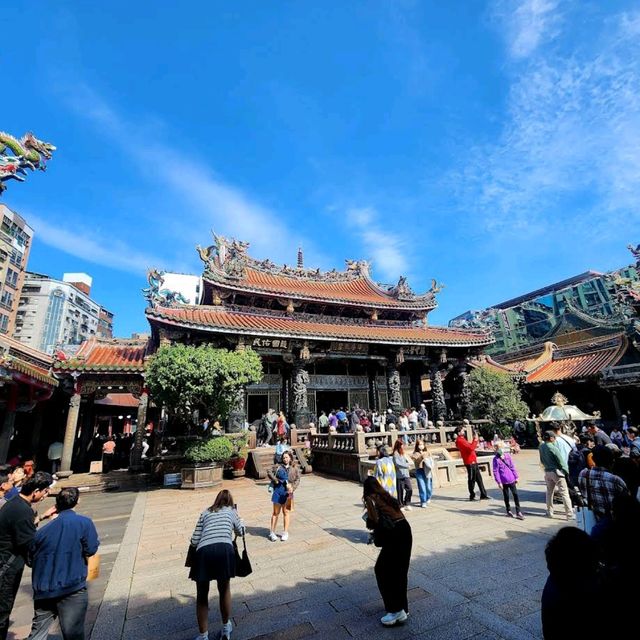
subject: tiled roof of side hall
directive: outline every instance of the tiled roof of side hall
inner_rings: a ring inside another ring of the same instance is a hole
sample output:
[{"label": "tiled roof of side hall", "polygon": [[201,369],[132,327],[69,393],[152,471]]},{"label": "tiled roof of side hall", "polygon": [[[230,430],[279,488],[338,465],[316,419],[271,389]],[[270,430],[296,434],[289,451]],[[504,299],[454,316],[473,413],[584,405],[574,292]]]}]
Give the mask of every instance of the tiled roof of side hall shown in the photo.
[{"label": "tiled roof of side hall", "polygon": [[106,340],[97,338],[93,338],[83,343],[78,351],[74,356],[67,359],[58,358],[54,363],[54,370],[61,372],[66,371],[81,371],[108,372],[113,371],[132,372],[143,371],[145,367],[144,361],[147,351],[147,340],[138,340],[116,339]]},{"label": "tiled roof of side hall", "polygon": [[161,307],[148,308],[146,312],[150,321],[185,327],[197,328],[204,331],[223,333],[233,332],[250,335],[269,335],[283,337],[305,337],[318,339],[432,346],[484,346],[493,343],[493,337],[487,332],[462,330],[439,327],[408,325],[386,325],[373,322],[362,324],[345,322],[339,324],[312,320],[307,317],[301,318],[225,310],[219,306],[200,306],[182,306],[173,308]]}]

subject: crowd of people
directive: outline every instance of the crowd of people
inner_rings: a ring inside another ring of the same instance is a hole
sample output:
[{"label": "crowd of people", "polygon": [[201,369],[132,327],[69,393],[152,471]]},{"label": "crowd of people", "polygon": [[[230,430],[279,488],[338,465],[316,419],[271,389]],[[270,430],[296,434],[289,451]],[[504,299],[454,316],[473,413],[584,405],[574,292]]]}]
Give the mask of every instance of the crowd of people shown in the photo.
[{"label": "crowd of people", "polygon": [[[327,433],[331,431],[338,433],[355,433],[360,427],[365,433],[376,432],[384,432],[393,427],[399,431],[409,431],[430,426],[426,406],[422,403],[418,409],[413,407],[396,413],[390,408],[385,412],[363,409],[356,405],[349,410],[343,407],[326,412],[322,410],[318,417],[312,423],[319,433]],[[283,438],[287,439],[291,428],[283,412],[277,412],[270,408],[260,419],[257,429],[257,437],[259,445],[266,445],[273,444]]]},{"label": "crowd of people", "polygon": [[[574,637],[577,628],[583,633],[600,627],[566,615],[591,598],[604,599],[626,580],[636,579],[637,560],[622,559],[618,551],[640,534],[640,435],[633,425],[607,433],[595,425],[588,425],[576,436],[565,434],[558,423],[543,434],[538,453],[546,481],[546,514],[553,518],[556,501],[560,500],[566,519],[573,519],[575,508],[589,508],[595,516],[595,526],[587,532],[575,527],[562,528],[547,545],[546,554],[549,576],[541,599],[544,638]],[[46,639],[49,626],[58,618],[64,640],[83,640],[87,601],[86,584],[88,559],[98,551],[99,539],[91,520],[74,512],[79,496],[78,489],[66,488],[59,491],[54,505],[37,518],[32,507],[43,500],[56,479],[48,473],[37,471],[31,459],[0,470],[0,640],[7,638],[9,617],[26,563],[32,567],[34,613],[30,640]],[[379,621],[386,626],[402,625],[409,617],[407,589],[413,534],[405,513],[412,509],[415,477],[420,507],[426,509],[432,500],[437,464],[424,437],[418,436],[409,444],[399,429],[394,443],[380,446],[373,473],[364,481],[362,498],[369,541],[381,549],[373,569],[386,612]],[[224,489],[199,517],[191,539],[190,577],[196,584],[196,616],[200,640],[208,638],[209,585],[216,580],[222,626],[220,638],[230,639],[233,629],[231,618],[231,579],[237,575],[238,554],[233,537],[244,536],[245,530],[230,492]],[[271,542],[288,541],[295,496],[300,484],[300,472],[286,438],[290,427],[282,414],[271,413],[267,421],[271,429],[269,440],[275,438],[274,463],[268,474],[272,511],[268,537]],[[496,435],[493,442],[492,473],[503,496],[506,517],[524,519],[518,492],[519,474],[508,445]],[[455,444],[466,469],[469,501],[489,499],[478,464],[479,434],[460,425],[454,432]],[[115,439],[103,440],[103,455],[115,455]],[[282,533],[276,532],[282,515]],[[340,412],[332,413],[340,425]],[[576,549],[581,559],[574,561]]]},{"label": "crowd of people", "polygon": [[33,507],[46,498],[55,481],[50,473],[36,470],[33,461],[26,461],[21,465],[1,469],[0,477],[0,640],[7,640],[10,617],[26,564],[31,567],[34,612],[31,630],[27,640],[44,640],[53,622],[57,619],[64,640],[84,640],[88,598],[86,585],[89,559],[95,556],[99,547],[98,535],[92,520],[73,511],[79,502],[79,489],[70,487],[61,489],[55,497],[55,504],[38,516]]}]

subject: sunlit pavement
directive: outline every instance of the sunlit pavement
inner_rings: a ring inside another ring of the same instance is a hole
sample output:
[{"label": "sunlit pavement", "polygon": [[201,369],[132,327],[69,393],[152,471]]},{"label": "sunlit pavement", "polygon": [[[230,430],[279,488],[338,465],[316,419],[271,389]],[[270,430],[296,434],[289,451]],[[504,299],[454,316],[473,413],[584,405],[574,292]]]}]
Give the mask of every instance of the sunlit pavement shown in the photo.
[{"label": "sunlit pavement", "polygon": [[[249,577],[232,580],[234,639],[265,638],[292,640],[299,638],[428,638],[432,640],[475,638],[510,638],[519,640],[541,637],[539,603],[546,576],[543,548],[551,535],[567,522],[545,518],[543,476],[536,451],[524,451],[514,458],[521,475],[519,489],[526,520],[506,519],[501,495],[492,478],[484,478],[493,500],[469,502],[465,485],[436,491],[431,505],[427,509],[414,508],[407,516],[413,528],[414,542],[410,575],[410,617],[404,627],[385,629],[378,622],[384,611],[372,570],[378,550],[366,544],[367,536],[362,519],[361,488],[355,483],[316,476],[303,476],[296,498],[289,541],[272,543],[267,540],[271,506],[266,484],[243,478],[227,482],[249,531],[247,543],[254,571]],[[162,489],[138,493],[85,495],[81,511],[94,515],[110,561],[100,580],[90,584],[91,603],[88,624],[92,640],[187,640],[196,636],[194,584],[188,579],[184,563],[188,542],[199,512],[212,503],[218,489],[191,491]],[[25,576],[15,616],[14,639],[26,638],[31,605]],[[215,586],[211,590],[210,631],[214,639],[220,627]],[[113,511],[114,520],[106,519],[105,511]],[[129,519],[123,522],[122,513],[130,511]]]}]

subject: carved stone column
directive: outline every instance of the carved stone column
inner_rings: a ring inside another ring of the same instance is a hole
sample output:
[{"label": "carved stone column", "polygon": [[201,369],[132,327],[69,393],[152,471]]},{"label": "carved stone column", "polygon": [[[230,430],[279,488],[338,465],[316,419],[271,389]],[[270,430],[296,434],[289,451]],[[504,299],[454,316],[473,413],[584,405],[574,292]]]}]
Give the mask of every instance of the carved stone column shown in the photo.
[{"label": "carved stone column", "polygon": [[447,411],[441,375],[437,367],[433,367],[431,371],[431,384],[432,404],[433,420],[445,420]]},{"label": "carved stone column", "polygon": [[9,451],[10,444],[14,429],[16,413],[18,389],[17,385],[11,384],[8,390],[8,398],[5,411],[5,415],[0,434],[0,464],[6,463]]},{"label": "carved stone column", "polygon": [[411,403],[417,410],[422,402],[421,370],[421,363],[415,363],[409,371],[410,377],[410,393]]},{"label": "carved stone column", "polygon": [[461,396],[460,401],[461,417],[464,419],[471,419],[472,409],[471,397],[469,383],[468,373],[464,371],[459,374],[462,381]]},{"label": "carved stone column", "polygon": [[137,428],[135,434],[134,446],[131,464],[131,470],[138,471],[142,469],[142,461],[143,441],[145,435],[149,397],[148,391],[146,387],[144,387],[140,396],[137,414]]},{"label": "carved stone column", "polygon": [[310,381],[309,376],[302,362],[298,362],[295,366],[293,374],[292,386],[293,406],[293,413],[296,426],[303,429],[307,428],[311,417],[308,405],[308,400],[307,387]]},{"label": "carved stone column", "polygon": [[80,392],[76,389],[70,399],[63,445],[63,449],[61,463],[61,471],[66,472],[71,471],[71,466],[75,439],[79,415],[81,396]]},{"label": "carved stone column", "polygon": [[388,403],[394,414],[398,415],[402,408],[402,401],[400,385],[400,373],[396,366],[390,364],[387,369],[386,375],[387,379],[387,383]]},{"label": "carved stone column", "polygon": [[370,367],[368,370],[368,389],[369,405],[369,409],[373,411],[380,411],[379,401],[377,379],[377,372],[375,367]]},{"label": "carved stone column", "polygon": [[245,391],[244,387],[240,387],[236,392],[232,407],[228,419],[227,432],[232,433],[241,432],[244,428],[246,418],[245,409]]}]

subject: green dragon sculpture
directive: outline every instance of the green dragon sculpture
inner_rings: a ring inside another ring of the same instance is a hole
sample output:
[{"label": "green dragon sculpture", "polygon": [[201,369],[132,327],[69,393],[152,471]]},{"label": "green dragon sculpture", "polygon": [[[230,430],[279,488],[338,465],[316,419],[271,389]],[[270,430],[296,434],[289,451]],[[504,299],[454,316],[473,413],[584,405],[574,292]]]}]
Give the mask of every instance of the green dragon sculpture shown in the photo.
[{"label": "green dragon sculpture", "polygon": [[5,182],[11,179],[24,181],[28,169],[33,170],[39,169],[44,171],[46,167],[46,161],[51,159],[56,147],[50,143],[41,141],[31,133],[27,133],[19,140],[7,133],[0,131],[0,195],[6,188]]}]

